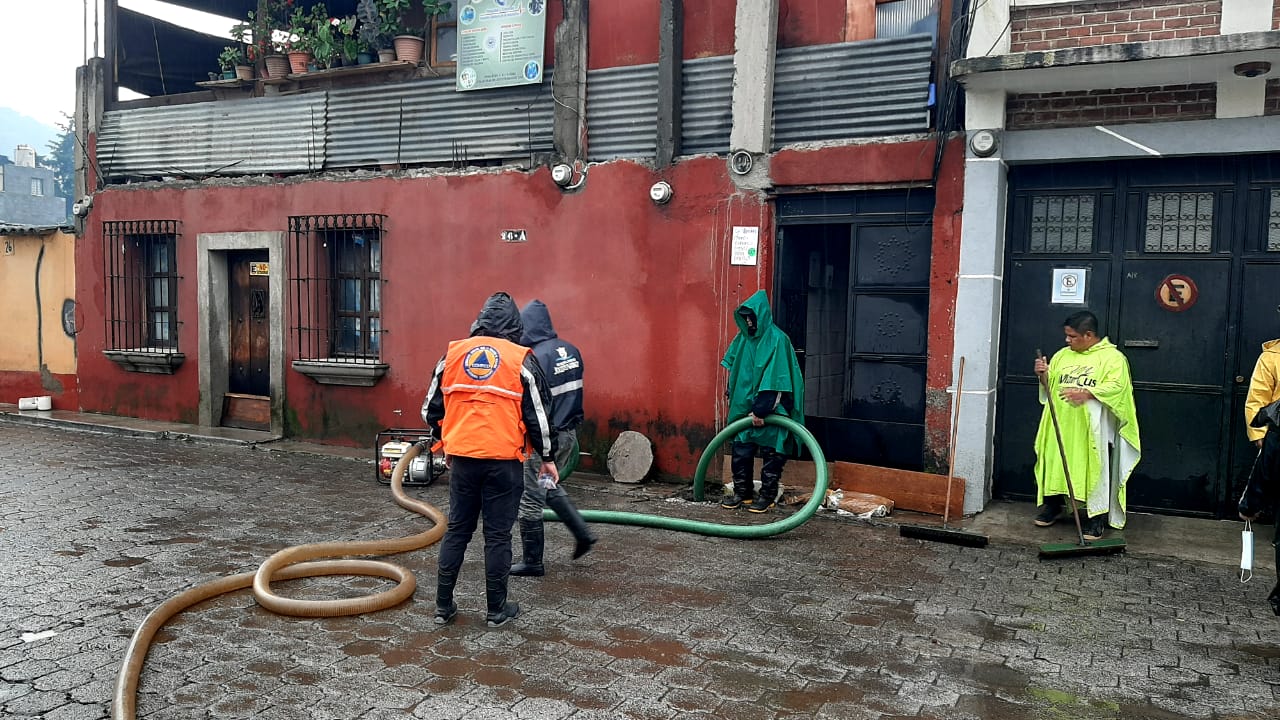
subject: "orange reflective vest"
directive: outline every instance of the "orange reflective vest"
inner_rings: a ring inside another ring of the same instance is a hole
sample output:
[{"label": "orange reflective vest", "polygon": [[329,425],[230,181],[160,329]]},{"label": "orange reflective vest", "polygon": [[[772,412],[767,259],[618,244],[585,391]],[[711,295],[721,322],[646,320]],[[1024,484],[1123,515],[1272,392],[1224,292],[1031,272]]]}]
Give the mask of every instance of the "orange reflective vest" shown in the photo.
[{"label": "orange reflective vest", "polygon": [[445,409],[439,445],[447,455],[479,459],[524,460],[527,456],[526,430],[522,415],[523,385],[521,379],[522,364],[530,349],[499,338],[478,336],[450,343],[440,381]]}]

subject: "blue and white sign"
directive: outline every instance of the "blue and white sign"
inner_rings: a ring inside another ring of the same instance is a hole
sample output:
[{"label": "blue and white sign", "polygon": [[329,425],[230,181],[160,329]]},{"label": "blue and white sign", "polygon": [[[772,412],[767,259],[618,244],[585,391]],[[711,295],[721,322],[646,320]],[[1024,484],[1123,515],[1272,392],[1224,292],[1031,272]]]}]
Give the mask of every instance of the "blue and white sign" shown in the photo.
[{"label": "blue and white sign", "polygon": [[459,0],[458,52],[455,88],[464,91],[541,83],[543,79],[546,25],[545,0]]}]

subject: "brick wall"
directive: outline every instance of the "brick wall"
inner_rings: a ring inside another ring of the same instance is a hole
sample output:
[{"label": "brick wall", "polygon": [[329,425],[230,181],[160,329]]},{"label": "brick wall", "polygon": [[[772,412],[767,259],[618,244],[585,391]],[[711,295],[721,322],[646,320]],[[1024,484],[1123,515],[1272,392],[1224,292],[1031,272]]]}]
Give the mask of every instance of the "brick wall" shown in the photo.
[{"label": "brick wall", "polygon": [[1280,29],[1280,0],[1275,0],[1273,4],[1273,18],[1272,29]]},{"label": "brick wall", "polygon": [[1280,79],[1271,79],[1267,81],[1266,90],[1264,115],[1280,115]]},{"label": "brick wall", "polygon": [[1139,123],[1181,120],[1213,119],[1216,107],[1216,85],[1212,83],[1186,85],[1009,95],[1006,106],[1006,127],[1011,130],[1041,129],[1109,124]]},{"label": "brick wall", "polygon": [[1082,46],[1219,35],[1222,0],[1120,0],[1109,2],[1077,3],[1039,7],[1011,8],[1011,52],[1040,51]]}]

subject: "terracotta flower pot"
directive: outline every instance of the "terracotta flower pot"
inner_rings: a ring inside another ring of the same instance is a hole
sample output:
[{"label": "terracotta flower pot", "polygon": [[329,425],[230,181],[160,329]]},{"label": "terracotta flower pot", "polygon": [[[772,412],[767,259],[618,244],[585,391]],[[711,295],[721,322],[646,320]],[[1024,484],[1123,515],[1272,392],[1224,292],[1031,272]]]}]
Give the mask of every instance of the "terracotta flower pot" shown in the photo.
[{"label": "terracotta flower pot", "polygon": [[396,60],[396,54],[394,48],[378,49],[378,62],[386,63],[387,62],[392,62]]},{"label": "terracotta flower pot", "polygon": [[267,73],[270,78],[283,78],[290,73],[290,64],[287,58],[282,55],[269,55],[264,60],[267,69]]},{"label": "terracotta flower pot", "polygon": [[298,74],[307,72],[308,63],[312,60],[311,53],[303,51],[291,51],[287,54],[290,67],[292,73]]},{"label": "terracotta flower pot", "polygon": [[393,38],[393,43],[396,53],[397,60],[414,62],[415,64],[421,61],[425,45],[425,40],[421,37],[409,35],[401,35]]},{"label": "terracotta flower pot", "polygon": [[248,65],[235,65],[235,71],[236,77],[241,80],[252,80],[254,77],[254,71],[252,66]]}]

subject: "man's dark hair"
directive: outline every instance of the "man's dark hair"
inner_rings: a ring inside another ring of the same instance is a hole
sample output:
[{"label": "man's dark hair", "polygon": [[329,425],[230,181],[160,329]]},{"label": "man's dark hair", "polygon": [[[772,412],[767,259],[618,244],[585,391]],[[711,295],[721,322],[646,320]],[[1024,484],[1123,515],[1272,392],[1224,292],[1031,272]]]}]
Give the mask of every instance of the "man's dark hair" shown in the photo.
[{"label": "man's dark hair", "polygon": [[1069,327],[1081,334],[1092,332],[1096,335],[1100,335],[1098,328],[1098,319],[1092,312],[1086,311],[1079,311],[1067,317],[1063,325]]}]

